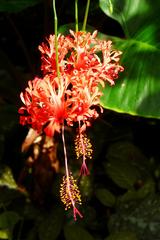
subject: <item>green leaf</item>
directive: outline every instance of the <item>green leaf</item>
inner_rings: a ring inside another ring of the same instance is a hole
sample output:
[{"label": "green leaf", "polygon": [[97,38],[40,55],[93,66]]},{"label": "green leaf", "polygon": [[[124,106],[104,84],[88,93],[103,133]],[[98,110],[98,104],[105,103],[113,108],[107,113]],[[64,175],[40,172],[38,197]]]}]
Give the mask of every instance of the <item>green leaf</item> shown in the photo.
[{"label": "green leaf", "polygon": [[135,237],[137,236],[132,232],[128,231],[123,231],[125,232],[117,232],[112,234],[108,237],[104,240],[139,240]]},{"label": "green leaf", "polygon": [[49,213],[45,214],[39,223],[38,229],[39,239],[42,240],[53,240],[57,238],[61,230],[63,221],[63,209],[58,207],[56,207]]},{"label": "green leaf", "polygon": [[90,233],[85,229],[79,226],[75,225],[67,225],[64,227],[64,231],[65,239],[68,240],[83,240],[81,239],[86,240],[94,240],[94,239]]},{"label": "green leaf", "polygon": [[131,188],[132,189],[134,185],[137,181],[142,180],[149,177],[150,176],[147,170],[147,164],[145,164],[145,160],[147,163],[147,160],[139,150],[138,148],[137,148],[132,144],[128,142],[118,142],[116,143],[111,145],[108,149],[106,158],[108,160],[105,166],[108,176],[119,186],[123,188],[129,189]]},{"label": "green leaf", "polygon": [[6,211],[0,214],[0,240],[1,238],[3,239],[7,239],[11,240],[12,238],[12,234],[14,227],[20,219],[20,216],[16,213],[12,211]]},{"label": "green leaf", "polygon": [[115,165],[108,163],[107,167],[106,168],[108,175],[119,187],[128,189],[133,187],[138,177],[137,171],[128,165],[123,165],[120,163]]},{"label": "green leaf", "polygon": [[0,230],[0,239],[9,239],[10,235],[9,231],[6,229],[4,230]]},{"label": "green leaf", "polygon": [[96,196],[101,203],[106,206],[110,207],[114,206],[115,202],[115,197],[111,192],[106,189],[102,188],[104,189],[97,189],[96,194],[95,192]]},{"label": "green leaf", "polygon": [[125,202],[132,201],[140,199],[144,199],[146,197],[151,194],[154,194],[155,192],[155,183],[152,179],[148,179],[150,180],[147,180],[141,188],[137,190],[133,189],[129,189],[125,194],[119,197],[119,201],[124,203]]},{"label": "green leaf", "polygon": [[132,115],[136,115],[153,118],[160,118],[160,104],[159,100],[160,96],[160,90],[159,69],[158,67],[160,63],[160,50],[144,43],[130,40],[117,40],[116,44],[118,49],[124,51],[122,59],[122,65],[125,66],[125,72],[121,75],[121,79],[117,80],[116,84],[113,88],[106,86],[103,91],[103,95],[101,99],[101,105],[105,108],[111,109],[120,112],[127,113]]},{"label": "green leaf", "polygon": [[6,166],[1,169],[0,170],[0,186],[7,186],[8,188],[15,189],[17,188],[17,185],[14,179],[10,168]]},{"label": "green leaf", "polygon": [[6,211],[0,214],[0,229],[12,229],[15,225],[20,219],[19,215],[16,213],[12,211]]},{"label": "green leaf", "polygon": [[[129,0],[124,0],[120,1],[116,0],[99,0],[99,5],[102,10],[105,14],[118,21],[121,25],[126,34],[134,34],[135,31],[141,27],[143,22],[146,17],[147,14],[151,15],[152,13],[152,9],[150,6],[150,5],[149,1],[145,0],[134,0],[134,2]],[[132,27],[134,23],[134,30]]]},{"label": "green leaf", "polygon": [[153,2],[144,0],[137,0],[133,1],[127,0],[120,1],[112,0],[113,12],[110,12],[107,6],[108,0],[100,0],[100,5],[105,13],[118,21],[122,25],[125,35],[125,39],[112,38],[115,48],[121,50],[123,53],[121,63],[125,69],[113,88],[106,86],[103,92],[103,96],[101,99],[101,105],[105,108],[111,109],[120,112],[147,117],[156,118],[160,118],[160,80],[159,76],[160,54],[160,22],[159,15],[160,1]]},{"label": "green leaf", "polygon": [[41,0],[1,0],[0,7],[0,12],[18,12],[23,10],[29,7],[31,7],[41,2]]}]

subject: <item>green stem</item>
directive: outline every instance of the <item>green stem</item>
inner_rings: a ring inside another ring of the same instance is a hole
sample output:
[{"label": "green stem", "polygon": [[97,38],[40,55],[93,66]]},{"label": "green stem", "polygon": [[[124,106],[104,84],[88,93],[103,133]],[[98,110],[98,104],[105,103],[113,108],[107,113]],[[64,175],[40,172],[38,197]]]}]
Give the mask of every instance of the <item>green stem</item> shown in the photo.
[{"label": "green stem", "polygon": [[86,27],[88,15],[90,3],[90,0],[87,0],[87,3],[85,13],[83,24],[82,31],[85,31],[86,29]]},{"label": "green stem", "polygon": [[77,33],[78,31],[78,0],[75,0],[75,29]]},{"label": "green stem", "polygon": [[55,38],[55,44],[56,58],[56,62],[57,76],[60,77],[59,65],[58,60],[58,43],[57,34],[58,36],[57,31],[58,33],[57,28],[58,23],[56,10],[55,1],[56,0],[53,0],[53,5],[54,19],[54,24]]}]

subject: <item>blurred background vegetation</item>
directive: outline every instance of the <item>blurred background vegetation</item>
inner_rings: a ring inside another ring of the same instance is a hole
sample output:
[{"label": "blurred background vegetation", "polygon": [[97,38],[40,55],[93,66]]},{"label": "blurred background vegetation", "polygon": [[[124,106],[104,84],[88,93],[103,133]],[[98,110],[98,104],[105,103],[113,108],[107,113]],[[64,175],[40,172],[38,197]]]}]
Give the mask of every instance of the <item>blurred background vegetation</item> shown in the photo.
[{"label": "blurred background vegetation", "polygon": [[[94,150],[94,157],[89,163],[91,174],[86,177],[79,177],[79,162],[76,163],[73,142],[74,134],[70,129],[66,131],[66,138],[69,160],[75,176],[78,180],[82,196],[82,204],[81,208],[84,218],[74,222],[71,211],[65,212],[60,202],[59,193],[59,186],[63,170],[63,154],[60,137],[57,135],[51,146],[43,135],[40,142],[34,142],[24,153],[20,150],[28,131],[27,127],[19,126],[18,108],[22,105],[18,94],[26,87],[28,81],[36,75],[40,75],[40,56],[37,46],[43,41],[45,37],[54,32],[53,21],[52,0],[0,0],[0,7],[0,239],[21,240],[82,240],[132,240],[145,240],[160,239],[160,148],[159,144],[160,128],[160,76],[159,72],[160,60],[160,21],[159,16],[160,2],[148,0],[91,0],[88,22],[88,29],[98,29],[100,38],[112,39],[114,47],[123,51],[122,64],[125,70],[114,87],[105,86],[101,103],[105,110],[103,114],[92,125],[88,130],[88,134],[91,139]],[[59,31],[67,32],[74,22],[74,0],[56,1],[57,8]],[[86,0],[79,0],[79,21],[83,22]],[[35,155],[37,161],[33,162]]]}]

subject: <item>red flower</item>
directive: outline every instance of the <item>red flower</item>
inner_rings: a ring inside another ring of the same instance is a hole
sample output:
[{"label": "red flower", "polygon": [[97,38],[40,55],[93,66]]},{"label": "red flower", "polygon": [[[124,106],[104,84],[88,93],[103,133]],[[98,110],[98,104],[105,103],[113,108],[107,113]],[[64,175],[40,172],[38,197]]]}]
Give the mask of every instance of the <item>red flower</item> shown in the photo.
[{"label": "red flower", "polygon": [[28,124],[32,126],[36,131],[40,132],[44,129],[45,133],[50,136],[54,136],[53,135],[55,131],[60,131],[61,125],[67,117],[67,110],[68,104],[67,100],[68,96],[66,91],[67,87],[66,83],[63,78],[59,79],[57,77],[53,78],[54,77],[45,76],[44,79],[35,78],[33,81],[29,81],[28,86],[25,91],[25,93],[21,93],[21,99],[25,106],[19,109],[19,113],[22,114],[20,120],[23,125]]},{"label": "red flower", "polygon": [[[61,74],[65,72],[69,73],[74,74],[75,70],[82,71],[90,71],[90,74],[96,76],[96,83],[100,82],[107,81],[112,85],[114,84],[114,79],[118,78],[118,72],[123,71],[123,67],[119,65],[119,57],[121,54],[121,52],[116,50],[112,50],[112,41],[101,40],[97,38],[97,31],[93,32],[93,34],[84,32],[75,32],[70,30],[70,35],[66,36],[60,35],[58,37],[58,60]],[[50,35],[46,43],[42,43],[42,45],[38,47],[41,52],[41,56],[42,62],[41,68],[46,75],[51,73],[55,74],[56,70],[55,55],[55,35]]]},{"label": "red flower", "polygon": [[79,131],[75,141],[75,147],[77,159],[81,158],[82,162],[80,174],[88,175],[89,173],[86,163],[87,160],[92,158],[92,146],[89,140],[84,133],[87,126],[89,126],[92,119],[96,119],[103,110],[100,104],[100,98],[102,94],[101,90],[99,86],[104,87],[106,82],[113,86],[118,76],[119,72],[123,71],[123,67],[119,65],[119,58],[121,52],[112,49],[112,41],[101,40],[97,38],[97,31],[92,33],[70,31],[69,36],[58,35],[58,56],[59,74],[57,74],[56,58],[55,39],[55,35],[50,35],[46,42],[41,44],[39,47],[42,62],[41,69],[43,72],[44,77],[41,79],[36,77],[33,81],[28,81],[28,86],[20,96],[24,106],[19,109],[20,117],[20,123],[23,125],[27,124],[29,125],[38,132],[44,131],[48,136],[53,136],[56,130],[59,133],[62,127],[62,137],[64,148],[65,164],[66,174],[63,178],[60,191],[60,197],[66,208],[66,210],[73,206],[73,213],[75,221],[78,214],[81,218],[82,216],[78,209],[76,208],[76,204],[81,204],[81,198],[80,193],[71,173],[69,173],[65,143],[64,138],[64,123],[71,127],[77,121],[79,125]]},{"label": "red flower", "polygon": [[[124,70],[119,64],[119,56],[121,52],[113,50],[111,41],[99,40],[97,37],[97,30],[93,33],[77,32],[70,31],[70,35],[66,36],[60,35],[58,37],[58,57],[60,72],[60,79],[56,75],[55,48],[55,36],[51,34],[47,40],[47,43],[43,43],[39,48],[42,54],[42,65],[41,67],[45,76],[43,79],[36,78],[31,82],[29,80],[29,86],[24,94],[21,94],[21,99],[26,106],[21,108],[19,111],[23,116],[19,117],[22,124],[29,124],[38,131],[42,131],[43,127],[47,135],[53,135],[55,130],[60,131],[61,124],[66,120],[68,125],[72,126],[74,122],[80,121],[83,127],[83,131],[90,123],[91,119],[94,119],[98,117],[97,106],[100,106],[100,112],[102,112],[99,102],[102,94],[98,84],[104,86],[104,82],[106,81],[113,85],[115,80],[118,76],[119,71]],[[23,113],[27,111],[27,116]]]},{"label": "red flower", "polygon": [[[54,35],[50,35],[49,38],[46,39],[46,43],[43,43],[38,47],[41,53],[41,60],[42,62],[41,69],[45,75],[50,73],[55,74],[56,72],[56,58],[55,41],[55,37]],[[65,36],[61,35],[59,35],[58,38],[58,60],[61,73],[62,71],[63,73],[66,69],[67,71],[66,61],[66,57],[71,47],[70,43]]]}]

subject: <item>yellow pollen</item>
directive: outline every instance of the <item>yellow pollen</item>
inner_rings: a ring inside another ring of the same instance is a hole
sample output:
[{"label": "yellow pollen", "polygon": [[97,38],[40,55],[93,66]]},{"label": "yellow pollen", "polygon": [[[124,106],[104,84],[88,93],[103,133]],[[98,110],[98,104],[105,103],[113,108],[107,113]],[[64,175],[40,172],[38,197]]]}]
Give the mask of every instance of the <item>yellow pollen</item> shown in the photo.
[{"label": "yellow pollen", "polygon": [[93,148],[92,150],[92,145],[89,138],[88,138],[86,134],[81,134],[83,133],[79,134],[78,134],[75,139],[75,150],[77,158],[78,159],[83,156],[85,155],[85,157],[90,159],[92,158]]},{"label": "yellow pollen", "polygon": [[60,196],[61,200],[65,206],[65,210],[68,210],[72,205],[74,208],[75,203],[81,204],[81,197],[80,192],[76,183],[76,181],[73,177],[71,171],[69,177],[65,176],[63,176],[63,180],[61,185],[60,186]]}]

